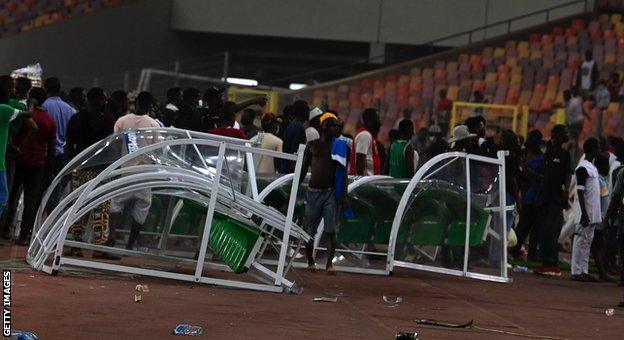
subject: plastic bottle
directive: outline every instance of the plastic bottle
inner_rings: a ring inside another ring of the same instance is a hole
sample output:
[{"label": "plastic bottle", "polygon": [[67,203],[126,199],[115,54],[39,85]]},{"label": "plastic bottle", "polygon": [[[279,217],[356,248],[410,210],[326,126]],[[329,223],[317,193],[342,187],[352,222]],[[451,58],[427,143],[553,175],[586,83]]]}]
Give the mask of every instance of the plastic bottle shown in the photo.
[{"label": "plastic bottle", "polygon": [[514,264],[513,269],[514,272],[523,273],[529,272],[529,271],[528,267],[525,266],[515,265]]},{"label": "plastic bottle", "polygon": [[174,336],[175,335],[184,335],[197,336],[202,335],[203,331],[202,327],[198,326],[194,326],[186,324],[178,324],[173,331]]},{"label": "plastic bottle", "polygon": [[418,333],[414,332],[398,332],[400,333],[396,333],[395,339],[398,340],[418,340]]},{"label": "plastic bottle", "polygon": [[15,332],[11,332],[10,338],[9,336],[8,339],[13,340],[39,340],[38,336],[33,333],[24,331],[13,331]]}]

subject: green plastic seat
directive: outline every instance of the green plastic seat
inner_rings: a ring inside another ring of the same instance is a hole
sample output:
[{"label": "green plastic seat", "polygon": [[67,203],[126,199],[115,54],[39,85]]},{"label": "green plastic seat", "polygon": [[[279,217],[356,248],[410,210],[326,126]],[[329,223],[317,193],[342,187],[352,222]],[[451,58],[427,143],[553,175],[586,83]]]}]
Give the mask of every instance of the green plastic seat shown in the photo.
[{"label": "green plastic seat", "polygon": [[250,266],[263,240],[260,236],[260,230],[246,225],[240,222],[215,213],[212,224],[208,245],[215,255],[230,267],[234,273],[240,274],[246,272]]},{"label": "green plastic seat", "polygon": [[377,244],[387,244],[389,241],[391,231],[393,222],[393,220],[389,220],[387,219],[379,222],[375,231],[373,241]]},{"label": "green plastic seat", "polygon": [[379,213],[378,218],[385,219],[393,219],[398,205],[398,199],[388,192],[373,185],[367,185],[365,184],[355,189],[351,196],[359,196],[372,203]]},{"label": "green plastic seat", "polygon": [[[230,218],[222,214],[215,212],[212,223],[208,245],[209,249],[220,259],[230,267],[232,271],[239,274],[247,271],[263,240],[259,229]],[[207,212],[206,207],[191,200],[184,200],[183,207],[171,229],[174,234],[174,227],[178,228],[177,232],[194,229],[196,234],[199,227],[203,227],[192,221],[201,221],[205,216]]]},{"label": "green plastic seat", "polygon": [[[466,197],[454,191],[443,189],[427,189],[420,194],[424,197],[431,197],[445,204],[448,209],[450,218],[450,225],[447,238],[447,244],[453,246],[462,246],[465,244],[466,220]],[[475,246],[479,245],[483,242],[483,238],[489,219],[489,214],[483,209],[473,204],[471,208],[471,231],[469,241],[469,246]]]},{"label": "green plastic seat", "polygon": [[445,205],[437,200],[427,197],[418,197],[415,201],[409,208],[400,229],[406,229],[402,237],[412,245],[427,245],[434,246],[443,244],[446,236],[449,223],[449,212]]},{"label": "green plastic seat", "polygon": [[[489,219],[489,214],[483,209],[473,206],[471,212],[471,217],[469,243],[470,246],[478,246],[483,242],[483,238]],[[466,223],[465,219],[457,219],[452,221],[450,226],[447,243],[453,246],[462,246],[465,244],[466,234]]]},{"label": "green plastic seat", "polygon": [[356,196],[350,197],[350,204],[355,216],[353,219],[342,219],[338,229],[337,241],[340,243],[368,243],[369,239],[374,223],[373,217],[376,212],[375,207],[366,200]]},{"label": "green plastic seat", "polygon": [[351,199],[354,197],[358,197],[369,202],[370,207],[367,210],[371,212],[372,224],[374,229],[372,233],[372,241],[377,244],[388,244],[393,221],[395,216],[398,205],[398,199],[390,193],[373,185],[365,185],[359,187],[350,195]]}]

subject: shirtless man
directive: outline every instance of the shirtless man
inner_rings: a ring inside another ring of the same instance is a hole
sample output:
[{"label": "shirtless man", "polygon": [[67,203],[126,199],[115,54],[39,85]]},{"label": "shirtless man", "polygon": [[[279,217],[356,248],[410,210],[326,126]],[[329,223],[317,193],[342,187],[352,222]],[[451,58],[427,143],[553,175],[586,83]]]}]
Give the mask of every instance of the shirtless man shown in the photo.
[{"label": "shirtless man", "polygon": [[[338,124],[338,118],[332,113],[325,113],[320,118],[320,139],[309,142],[305,150],[300,184],[311,166],[311,175],[308,187],[306,201],[305,227],[307,232],[313,237],[315,236],[322,217],[324,224],[324,230],[328,245],[326,272],[330,275],[336,274],[332,264],[336,242],[336,235],[340,206],[335,194],[335,176],[337,164],[332,158],[331,153],[333,141],[337,134]],[[314,245],[314,238],[306,244],[306,253],[308,260],[308,270],[314,272],[316,267],[313,255]],[[344,191],[342,196],[346,201],[346,195]]]}]

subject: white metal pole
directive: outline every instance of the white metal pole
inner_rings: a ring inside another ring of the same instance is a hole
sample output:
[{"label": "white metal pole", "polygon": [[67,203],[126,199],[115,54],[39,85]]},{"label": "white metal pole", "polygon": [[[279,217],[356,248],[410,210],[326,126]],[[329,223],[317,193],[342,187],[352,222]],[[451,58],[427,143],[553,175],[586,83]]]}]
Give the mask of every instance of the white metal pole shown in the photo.
[{"label": "white metal pole", "polygon": [[508,275],[507,270],[507,232],[506,205],[507,207],[506,198],[506,172],[505,157],[508,151],[499,151],[497,155],[499,160],[503,163],[499,167],[499,204],[501,208],[499,213],[501,214],[500,219],[502,227],[502,246],[501,244],[502,260],[500,266],[501,272],[501,276],[507,280]]},{"label": "white metal pole", "polygon": [[291,187],[289,203],[287,211],[285,224],[280,252],[278,265],[276,273],[275,284],[277,285],[281,284],[282,278],[284,273],[285,261],[286,255],[288,251],[288,246],[293,219],[294,212],[297,196],[299,185],[299,181],[302,174],[302,166],[305,149],[305,145],[300,145],[298,151],[294,174]]},{"label": "white metal pole", "polygon": [[222,168],[225,156],[225,142],[221,142],[219,146],[218,158],[216,168],[216,173],[214,178],[212,190],[210,196],[209,204],[202,239],[200,246],[200,251],[198,257],[198,261],[196,265],[195,276],[196,282],[200,282],[202,274],[206,252],[208,244],[211,227],[219,189],[220,179],[222,171]]},{"label": "white metal pole", "polygon": [[470,247],[470,241],[471,215],[471,193],[470,162],[470,158],[466,157],[465,161],[466,185],[466,229],[464,251],[464,258],[463,271],[464,275],[467,275],[468,271],[469,249]]},{"label": "white metal pole", "polygon": [[[253,161],[253,154],[249,152],[245,152],[247,167],[250,189],[251,187],[252,198],[257,201],[258,201],[258,191],[256,177],[255,168],[255,164]],[[247,143],[246,146],[251,146],[251,144]]]}]

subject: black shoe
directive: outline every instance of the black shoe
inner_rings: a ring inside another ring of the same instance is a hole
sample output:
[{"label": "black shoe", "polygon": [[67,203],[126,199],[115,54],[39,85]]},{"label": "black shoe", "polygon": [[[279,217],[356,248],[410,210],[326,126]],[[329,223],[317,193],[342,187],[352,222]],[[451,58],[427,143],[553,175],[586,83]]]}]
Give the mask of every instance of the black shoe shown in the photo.
[{"label": "black shoe", "polygon": [[618,307],[624,308],[624,301],[620,302],[617,306]]},{"label": "black shoe", "polygon": [[586,273],[580,274],[583,276],[587,279],[587,282],[600,282],[600,280]]},{"label": "black shoe", "polygon": [[571,278],[573,281],[582,282],[591,282],[588,280],[590,279],[585,276],[581,274],[576,274],[578,275],[572,275]]}]

